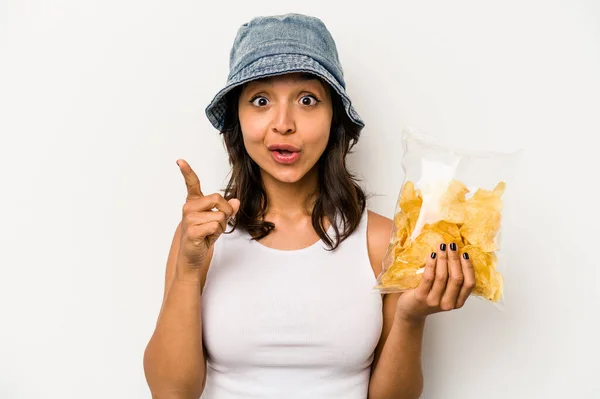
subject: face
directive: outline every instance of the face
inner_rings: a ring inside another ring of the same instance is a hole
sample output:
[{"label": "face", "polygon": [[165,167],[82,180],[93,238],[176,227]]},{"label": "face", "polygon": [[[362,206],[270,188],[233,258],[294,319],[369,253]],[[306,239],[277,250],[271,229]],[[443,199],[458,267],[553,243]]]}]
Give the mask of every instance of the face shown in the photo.
[{"label": "face", "polygon": [[316,164],[328,143],[333,112],[331,98],[328,85],[313,75],[294,73],[253,81],[246,84],[240,95],[238,105],[239,119],[245,147],[250,156],[260,167],[264,178],[270,177],[280,182],[293,183],[300,181],[308,175],[316,173]]}]

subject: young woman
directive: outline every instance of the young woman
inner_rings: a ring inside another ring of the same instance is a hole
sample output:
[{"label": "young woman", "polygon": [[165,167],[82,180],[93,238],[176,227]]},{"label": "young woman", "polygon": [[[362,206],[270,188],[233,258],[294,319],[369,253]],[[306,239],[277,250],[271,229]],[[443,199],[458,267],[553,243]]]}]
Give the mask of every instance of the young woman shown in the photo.
[{"label": "young woman", "polygon": [[155,330],[144,354],[145,376],[154,397],[223,399],[246,398],[418,398],[422,391],[421,347],[425,320],[428,315],[462,307],[473,289],[475,278],[470,260],[458,256],[455,243],[440,243],[439,250],[431,254],[418,289],[401,294],[380,294],[373,291],[392,232],[392,221],[366,209],[365,194],[346,167],[346,155],[358,139],[363,123],[348,98],[334,40],[320,19],[298,14],[254,18],[240,28],[231,51],[229,81],[206,109],[207,117],[223,136],[232,169],[225,195],[203,193],[198,176],[185,160],[177,160],[188,190],[181,223],[177,226],[168,258],[163,303]]}]

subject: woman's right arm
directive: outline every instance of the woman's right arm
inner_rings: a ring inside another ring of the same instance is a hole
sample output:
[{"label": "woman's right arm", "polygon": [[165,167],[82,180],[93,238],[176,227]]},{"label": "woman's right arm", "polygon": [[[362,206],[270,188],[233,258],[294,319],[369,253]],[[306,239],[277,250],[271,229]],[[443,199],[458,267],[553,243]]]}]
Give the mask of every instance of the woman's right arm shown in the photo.
[{"label": "woman's right arm", "polygon": [[144,353],[144,369],[147,382],[154,398],[165,399],[196,399],[200,397],[204,388],[206,377],[206,363],[204,353],[202,334],[201,299],[202,289],[214,249],[214,244],[227,227],[227,223],[233,218],[239,209],[240,203],[238,199],[225,200],[222,195],[215,193],[206,196],[202,193],[199,178],[186,161],[178,159],[180,170],[184,177],[187,188],[187,197],[182,209],[182,221],[176,228],[167,262],[163,301],[154,333]]},{"label": "woman's right arm", "polygon": [[[176,229],[168,257],[165,278],[164,297],[155,330],[146,348],[143,361],[145,376],[153,397],[159,399],[196,399],[200,397],[204,388],[206,373],[206,364],[202,341],[201,292],[206,273],[191,271],[187,272],[185,268],[176,266],[181,238],[181,222]],[[209,265],[212,252],[210,250],[204,261]],[[200,270],[208,270],[206,266]]]}]

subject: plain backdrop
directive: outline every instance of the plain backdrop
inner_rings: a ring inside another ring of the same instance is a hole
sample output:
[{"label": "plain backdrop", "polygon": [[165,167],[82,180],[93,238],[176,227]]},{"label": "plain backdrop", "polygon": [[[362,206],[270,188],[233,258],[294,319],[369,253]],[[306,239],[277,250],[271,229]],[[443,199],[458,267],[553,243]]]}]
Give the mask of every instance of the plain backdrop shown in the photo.
[{"label": "plain backdrop", "polygon": [[599,285],[598,138],[600,131],[600,5],[594,1],[382,1],[347,2],[223,1],[56,0],[52,1],[1,0],[0,15],[0,399],[59,398],[150,398],[142,367],[143,352],[154,329],[162,298],[166,257],[185,199],[185,185],[175,160],[185,158],[199,174],[205,193],[223,189],[229,168],[221,138],[204,116],[204,108],[226,80],[230,47],[239,26],[255,16],[296,12],[317,16],[325,22],[337,42],[350,96],[367,125],[349,163],[370,195],[369,208],[391,218],[403,176],[400,130],[409,124],[455,146],[476,150],[509,151],[524,149],[515,182],[509,187],[503,229],[506,305],[504,310],[472,298],[463,309],[429,317],[424,346],[425,398],[597,398]]}]

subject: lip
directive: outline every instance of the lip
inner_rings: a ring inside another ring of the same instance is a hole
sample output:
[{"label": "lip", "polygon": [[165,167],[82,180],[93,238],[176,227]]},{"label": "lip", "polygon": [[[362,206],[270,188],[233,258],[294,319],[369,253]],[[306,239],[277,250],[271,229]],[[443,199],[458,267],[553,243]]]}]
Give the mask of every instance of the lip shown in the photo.
[{"label": "lip", "polygon": [[300,148],[297,147],[293,145],[285,143],[277,143],[275,144],[269,145],[267,148],[271,151],[283,150],[291,152],[300,152]]},{"label": "lip", "polygon": [[[284,165],[289,165],[295,163],[300,157],[300,149],[290,144],[278,143],[280,144],[274,144],[267,147],[269,150],[274,160],[278,163]],[[280,149],[289,152],[286,154],[280,153]]]}]

